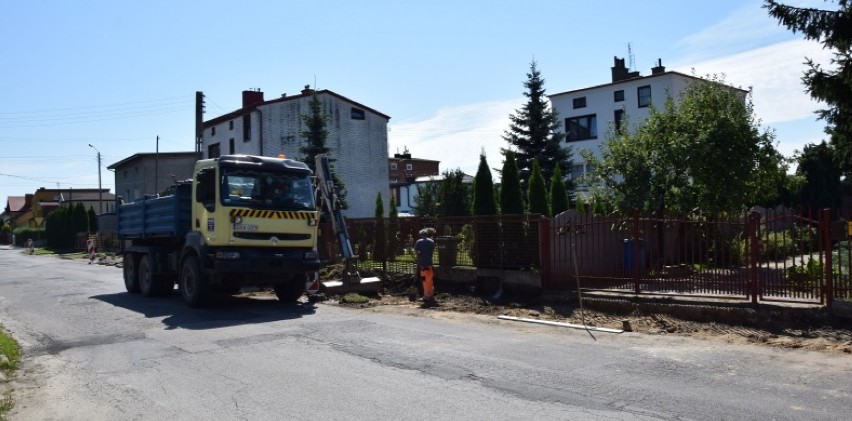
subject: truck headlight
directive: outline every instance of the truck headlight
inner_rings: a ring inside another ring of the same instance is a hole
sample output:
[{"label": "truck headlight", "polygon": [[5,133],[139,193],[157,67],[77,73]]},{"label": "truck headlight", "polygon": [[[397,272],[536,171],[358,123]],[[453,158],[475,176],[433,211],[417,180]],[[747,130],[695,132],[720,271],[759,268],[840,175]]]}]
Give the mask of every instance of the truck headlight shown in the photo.
[{"label": "truck headlight", "polygon": [[309,251],[304,253],[304,257],[302,257],[306,260],[315,260],[319,258],[318,256],[318,252],[314,251]]},{"label": "truck headlight", "polygon": [[236,260],[241,258],[240,252],[236,251],[217,251],[215,255],[216,259],[223,260]]}]

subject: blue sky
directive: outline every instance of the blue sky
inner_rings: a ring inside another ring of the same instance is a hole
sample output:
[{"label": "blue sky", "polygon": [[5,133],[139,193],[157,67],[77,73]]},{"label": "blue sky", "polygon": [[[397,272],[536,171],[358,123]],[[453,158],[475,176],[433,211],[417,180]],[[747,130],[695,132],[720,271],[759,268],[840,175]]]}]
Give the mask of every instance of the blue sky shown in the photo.
[{"label": "blue sky", "polygon": [[[268,99],[300,91],[306,84],[333,91],[390,116],[389,149],[391,153],[407,149],[416,157],[440,160],[442,170],[458,168],[475,174],[479,153],[484,150],[491,167],[500,167],[501,134],[508,128],[508,116],[524,104],[523,85],[532,59],[538,63],[548,95],[609,82],[613,56],[627,57],[630,44],[636,69],[646,76],[658,58],[668,70],[699,74],[725,74],[729,84],[754,89],[755,111],[763,126],[775,130],[780,150],[788,156],[807,143],[822,141],[824,124],[812,114],[821,105],[810,100],[800,82],[805,56],[827,64],[830,53],[777,25],[756,0],[683,1],[679,0],[589,2],[585,1],[364,1],[360,2],[248,1],[162,1],[126,2],[83,0],[76,2],[46,0],[41,2],[6,2],[0,14],[0,148],[0,200],[33,192],[40,187],[96,188],[99,180],[95,146],[102,154],[103,186],[114,191],[113,175],[105,167],[137,152],[155,152],[157,135],[161,152],[194,150],[194,93],[202,90],[206,96],[206,120],[240,108],[242,90],[260,88]],[[790,0],[790,4],[836,8],[834,4],[815,0]]]}]

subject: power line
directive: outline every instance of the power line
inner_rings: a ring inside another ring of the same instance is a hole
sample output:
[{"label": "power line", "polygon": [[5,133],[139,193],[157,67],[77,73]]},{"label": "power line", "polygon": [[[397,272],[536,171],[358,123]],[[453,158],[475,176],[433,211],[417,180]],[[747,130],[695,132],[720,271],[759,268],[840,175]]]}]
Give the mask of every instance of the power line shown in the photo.
[{"label": "power line", "polygon": [[11,174],[0,173],[0,176],[4,176],[14,178],[42,183],[49,184],[53,184],[60,183],[66,185],[79,185],[88,186],[92,183],[73,183],[66,181],[70,178],[63,177],[62,181],[48,180],[37,178],[17,175]]},{"label": "power line", "polygon": [[0,115],[13,114],[49,113],[59,111],[87,109],[104,108],[111,108],[128,105],[141,104],[154,102],[169,101],[176,99],[184,99],[184,102],[193,102],[194,100],[192,96],[179,96],[173,97],[143,101],[112,104],[102,105],[73,107],[37,110],[22,111],[4,112],[0,111]]}]

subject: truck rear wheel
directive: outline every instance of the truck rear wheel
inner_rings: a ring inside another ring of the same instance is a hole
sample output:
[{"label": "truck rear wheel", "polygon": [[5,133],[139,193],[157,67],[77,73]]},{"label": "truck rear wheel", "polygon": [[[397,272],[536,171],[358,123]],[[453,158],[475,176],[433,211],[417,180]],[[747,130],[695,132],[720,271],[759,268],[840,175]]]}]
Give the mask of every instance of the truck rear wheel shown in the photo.
[{"label": "truck rear wheel", "polygon": [[277,283],[272,286],[279,301],[284,302],[295,302],[300,298],[305,291],[305,275],[295,275],[291,281],[287,283]]},{"label": "truck rear wheel", "polygon": [[206,302],[208,286],[200,267],[198,258],[194,256],[188,256],[181,267],[179,283],[180,290],[186,304],[192,307],[203,306]]},{"label": "truck rear wheel", "polygon": [[132,293],[136,293],[140,292],[140,288],[138,280],[138,276],[136,255],[133,253],[125,253],[123,259],[123,276],[127,292]]},{"label": "truck rear wheel", "polygon": [[140,259],[138,267],[138,282],[139,288],[143,296],[147,297],[151,297],[164,295],[167,291],[164,282],[154,274],[152,260],[150,254],[145,254]]}]

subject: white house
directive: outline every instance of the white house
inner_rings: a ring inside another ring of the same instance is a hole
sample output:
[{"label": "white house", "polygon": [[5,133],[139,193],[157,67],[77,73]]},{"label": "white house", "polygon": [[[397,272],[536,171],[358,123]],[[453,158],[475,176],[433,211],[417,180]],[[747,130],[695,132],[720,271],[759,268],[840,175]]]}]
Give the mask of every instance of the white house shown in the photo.
[{"label": "white house", "polygon": [[272,100],[264,100],[263,91],[244,91],[242,108],[204,122],[202,126],[202,152],[205,158],[216,157],[227,154],[246,154],[266,156],[276,156],[283,154],[294,159],[303,159],[304,155],[299,150],[306,142],[298,133],[306,129],[300,116],[310,114],[309,103],[315,92],[322,103],[322,112],[330,117],[326,125],[329,134],[325,145],[331,149],[330,155],[336,159],[335,170],[345,185],[349,209],[344,212],[347,217],[373,217],[377,194],[381,194],[386,204],[390,197],[388,165],[387,126],[390,117],[375,110],[328,90],[315,91],[306,87],[300,94],[288,96],[284,94]]},{"label": "white house", "polygon": [[[677,72],[665,70],[660,61],[651,70],[651,75],[641,77],[638,71],[629,71],[623,58],[614,57],[611,83],[554,94],[549,96],[553,108],[563,120],[563,129],[566,136],[566,144],[572,146],[574,166],[571,176],[573,180],[583,176],[590,170],[578,151],[585,149],[592,151],[595,155],[600,156],[600,147],[607,138],[607,132],[612,128],[620,128],[626,116],[632,127],[625,128],[631,131],[646,121],[650,113],[650,106],[661,110],[668,96],[677,99],[682,91],[691,83],[706,80]],[[742,91],[743,99],[748,91]]]}]

